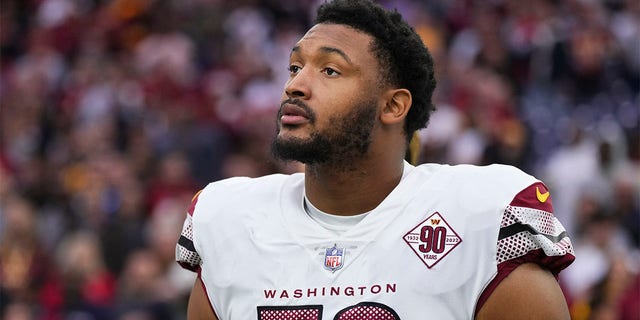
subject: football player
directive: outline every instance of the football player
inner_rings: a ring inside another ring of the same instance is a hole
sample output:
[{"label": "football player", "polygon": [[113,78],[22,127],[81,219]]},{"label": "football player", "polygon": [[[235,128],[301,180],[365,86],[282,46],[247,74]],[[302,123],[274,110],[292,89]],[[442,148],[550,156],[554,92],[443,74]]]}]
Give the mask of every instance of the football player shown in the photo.
[{"label": "football player", "polygon": [[292,47],[286,82],[277,119],[278,130],[271,150],[278,158],[306,163],[304,173],[248,178],[238,177],[211,183],[192,200],[176,251],[179,264],[198,273],[188,305],[188,319],[280,320],[295,319],[569,319],[568,307],[556,277],[574,258],[570,240],[554,215],[549,191],[541,181],[513,167],[501,165],[486,166],[426,164],[415,166],[404,160],[413,132],[425,127],[434,108],[431,97],[436,84],[432,57],[418,36],[397,11],[388,11],[368,0],[336,0],[321,5],[314,26]]}]

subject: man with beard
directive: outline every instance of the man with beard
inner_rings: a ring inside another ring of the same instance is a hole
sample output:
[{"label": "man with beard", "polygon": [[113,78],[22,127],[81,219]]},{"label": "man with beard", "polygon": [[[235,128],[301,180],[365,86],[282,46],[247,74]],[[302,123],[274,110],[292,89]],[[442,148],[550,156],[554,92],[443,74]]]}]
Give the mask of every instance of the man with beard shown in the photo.
[{"label": "man with beard", "polygon": [[435,86],[432,58],[418,36],[397,12],[387,11],[368,0],[336,0],[320,6],[315,24],[291,50],[289,72],[277,118],[278,131],[271,150],[278,158],[306,163],[304,173],[256,178],[232,178],[210,184],[193,199],[176,251],[178,263],[199,274],[190,296],[188,319],[505,319],[569,319],[567,306],[555,276],[574,259],[570,241],[554,215],[548,189],[538,180],[512,167],[495,165],[484,167],[426,164],[415,167],[403,160],[413,133],[425,126],[434,108],[430,99]]}]

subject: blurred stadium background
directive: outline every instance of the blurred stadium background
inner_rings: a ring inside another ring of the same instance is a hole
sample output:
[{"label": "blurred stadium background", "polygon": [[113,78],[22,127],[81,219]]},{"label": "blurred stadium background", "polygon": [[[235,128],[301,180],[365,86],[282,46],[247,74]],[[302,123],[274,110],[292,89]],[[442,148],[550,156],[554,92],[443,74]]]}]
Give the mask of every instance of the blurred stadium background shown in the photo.
[{"label": "blurred stadium background", "polygon": [[[274,114],[285,79],[289,49],[308,27],[319,0],[1,0],[0,13],[0,314],[3,319],[184,319],[188,294],[195,276],[173,263],[174,247],[191,196],[208,182],[235,175],[255,176],[299,169],[272,162],[267,151],[274,128]],[[574,319],[640,319],[640,133],[640,0],[430,0],[383,1],[386,7],[396,7],[415,27],[437,60],[437,108],[429,128],[421,132],[421,162],[488,164],[494,162],[512,164],[544,180],[550,187],[557,215],[572,235],[578,259],[560,278]]]}]

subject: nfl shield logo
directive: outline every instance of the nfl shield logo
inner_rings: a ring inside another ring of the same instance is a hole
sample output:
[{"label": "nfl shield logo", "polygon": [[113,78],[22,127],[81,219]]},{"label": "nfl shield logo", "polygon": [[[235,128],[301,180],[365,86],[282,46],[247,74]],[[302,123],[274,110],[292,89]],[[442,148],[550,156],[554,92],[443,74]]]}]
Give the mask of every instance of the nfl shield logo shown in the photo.
[{"label": "nfl shield logo", "polygon": [[325,254],[325,260],[324,265],[325,269],[329,270],[333,272],[343,267],[345,248],[338,248],[335,243],[334,246],[326,249]]}]

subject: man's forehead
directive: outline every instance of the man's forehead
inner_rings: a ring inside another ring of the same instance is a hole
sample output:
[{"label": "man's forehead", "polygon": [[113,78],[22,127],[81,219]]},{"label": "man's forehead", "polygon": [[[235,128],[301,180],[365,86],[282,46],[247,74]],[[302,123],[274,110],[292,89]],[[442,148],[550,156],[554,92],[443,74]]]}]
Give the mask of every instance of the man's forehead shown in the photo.
[{"label": "man's forehead", "polygon": [[307,32],[298,42],[294,48],[304,47],[306,43],[313,42],[320,46],[327,46],[336,47],[347,51],[353,51],[347,49],[360,49],[362,45],[366,45],[361,48],[369,48],[368,44],[372,41],[372,37],[366,33],[351,27],[347,25],[339,24],[320,23],[315,25],[307,31]]}]

